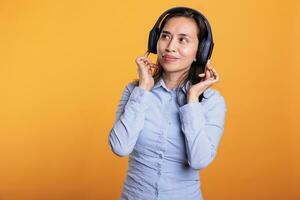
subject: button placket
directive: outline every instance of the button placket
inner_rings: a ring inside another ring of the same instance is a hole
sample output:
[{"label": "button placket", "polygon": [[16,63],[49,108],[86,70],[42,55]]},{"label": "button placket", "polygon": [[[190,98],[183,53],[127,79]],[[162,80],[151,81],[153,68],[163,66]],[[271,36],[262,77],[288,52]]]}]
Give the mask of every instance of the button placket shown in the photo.
[{"label": "button placket", "polygon": [[155,194],[157,197],[159,193],[158,190],[158,183],[156,181],[155,186]]},{"label": "button placket", "polygon": [[169,102],[172,102],[173,94],[171,93],[169,98]]},{"label": "button placket", "polygon": [[158,170],[159,169],[161,169],[161,163],[157,163]]},{"label": "button placket", "polygon": [[163,159],[164,158],[164,154],[162,153],[160,153],[158,154],[160,159]]}]

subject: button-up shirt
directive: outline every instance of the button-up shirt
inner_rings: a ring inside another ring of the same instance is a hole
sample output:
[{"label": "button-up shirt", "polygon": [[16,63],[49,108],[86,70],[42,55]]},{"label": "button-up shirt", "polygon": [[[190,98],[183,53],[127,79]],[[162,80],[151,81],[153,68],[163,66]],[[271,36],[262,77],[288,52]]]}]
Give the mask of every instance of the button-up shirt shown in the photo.
[{"label": "button-up shirt", "polygon": [[[204,97],[201,102],[195,102],[187,103],[186,99],[187,91],[191,83],[188,81],[184,86],[178,87],[179,93],[174,89],[168,89],[164,81],[161,77],[150,91],[145,90],[131,82],[126,85],[119,103],[114,124],[109,133],[109,146],[114,153],[119,156],[129,156],[127,176],[123,186],[122,193],[119,199],[140,200],[151,200],[155,199],[168,200],[180,200],[184,199],[191,200],[199,200],[203,199],[201,188],[199,171],[209,165],[215,157],[220,140],[223,134],[226,109],[224,98],[216,89],[209,88],[204,91]],[[179,98],[179,106],[176,101],[177,93]]]}]

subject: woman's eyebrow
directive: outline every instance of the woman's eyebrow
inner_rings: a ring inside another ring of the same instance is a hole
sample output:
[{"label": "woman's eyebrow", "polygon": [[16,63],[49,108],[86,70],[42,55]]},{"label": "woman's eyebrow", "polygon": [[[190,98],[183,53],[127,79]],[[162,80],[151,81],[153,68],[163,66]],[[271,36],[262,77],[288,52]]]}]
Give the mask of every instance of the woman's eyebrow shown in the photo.
[{"label": "woman's eyebrow", "polygon": [[[190,37],[190,36],[184,33],[182,33],[178,34],[178,35],[186,37]],[[170,35],[172,34],[168,31],[162,31],[162,33],[170,34]]]}]

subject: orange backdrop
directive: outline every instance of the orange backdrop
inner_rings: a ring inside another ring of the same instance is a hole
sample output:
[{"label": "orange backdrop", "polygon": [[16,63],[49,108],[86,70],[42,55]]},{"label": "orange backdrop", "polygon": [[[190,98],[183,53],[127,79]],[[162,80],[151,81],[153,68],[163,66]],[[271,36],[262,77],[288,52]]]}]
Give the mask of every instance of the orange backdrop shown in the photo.
[{"label": "orange backdrop", "polygon": [[134,61],[137,56],[143,55],[147,47],[148,34],[160,14],[167,9],[174,6],[189,6],[200,10],[208,17],[213,30],[215,45],[212,62],[221,77],[220,82],[215,86],[225,97],[228,108],[224,134],[216,158],[209,167],[200,172],[201,176],[203,194],[206,200],[265,200],[300,199],[299,187],[300,183],[300,133],[297,123],[300,117],[299,66],[300,61],[299,52],[300,3],[296,0],[282,1],[237,0],[221,1],[214,0],[174,1],[110,1],[106,2],[93,0],[82,1],[60,0],[37,1],[33,0],[1,0],[0,5],[0,149],[0,200],[113,200],[119,197],[127,168],[127,157],[119,158],[110,151],[108,144],[108,135],[112,125],[121,93],[126,83],[137,77],[137,68]]}]

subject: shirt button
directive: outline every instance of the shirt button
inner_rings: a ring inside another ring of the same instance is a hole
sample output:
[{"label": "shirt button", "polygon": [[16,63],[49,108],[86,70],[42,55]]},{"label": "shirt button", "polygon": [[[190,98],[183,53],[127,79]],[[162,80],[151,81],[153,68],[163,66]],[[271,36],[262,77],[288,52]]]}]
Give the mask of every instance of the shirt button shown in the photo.
[{"label": "shirt button", "polygon": [[162,159],[163,157],[163,155],[161,154],[159,154],[159,158]]},{"label": "shirt button", "polygon": [[158,175],[161,175],[161,173],[162,172],[158,171]]}]

